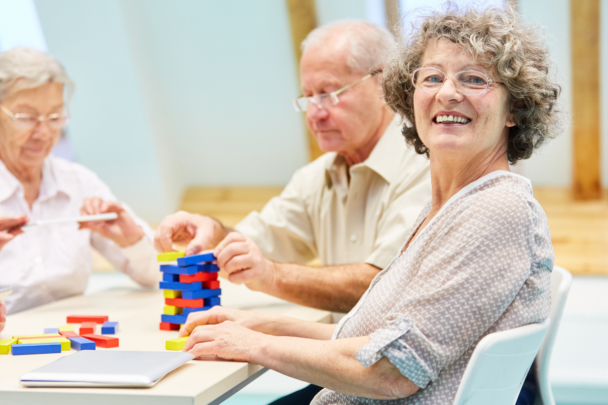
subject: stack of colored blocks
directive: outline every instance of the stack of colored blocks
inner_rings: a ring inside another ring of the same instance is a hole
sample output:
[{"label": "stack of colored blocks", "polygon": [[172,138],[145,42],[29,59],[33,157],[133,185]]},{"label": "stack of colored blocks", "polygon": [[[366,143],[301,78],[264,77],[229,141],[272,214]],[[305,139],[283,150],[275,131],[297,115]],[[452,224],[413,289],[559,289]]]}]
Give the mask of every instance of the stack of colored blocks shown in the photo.
[{"label": "stack of colored blocks", "polygon": [[221,293],[220,284],[218,277],[219,267],[214,262],[216,258],[212,253],[205,253],[186,257],[183,253],[171,252],[158,254],[158,260],[161,264],[160,270],[163,274],[163,280],[160,284],[160,288],[164,290],[165,305],[160,325],[160,330],[178,330],[186,321],[189,313],[207,310],[221,303],[220,297]]}]

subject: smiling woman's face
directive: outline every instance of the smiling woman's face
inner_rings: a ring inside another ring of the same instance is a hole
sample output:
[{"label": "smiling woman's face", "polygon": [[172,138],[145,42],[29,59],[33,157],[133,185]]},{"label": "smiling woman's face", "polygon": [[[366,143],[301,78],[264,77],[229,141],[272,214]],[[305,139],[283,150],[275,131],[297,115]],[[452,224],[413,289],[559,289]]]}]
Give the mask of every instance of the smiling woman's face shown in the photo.
[{"label": "smiling woman's face", "polygon": [[[417,90],[414,93],[414,109],[417,132],[425,146],[429,149],[431,158],[447,153],[452,157],[469,160],[476,158],[483,158],[506,149],[508,134],[508,128],[514,125],[511,114],[508,110],[508,93],[504,85],[492,84],[484,94],[473,96],[465,96],[457,91],[452,80],[448,79],[437,92],[425,92]],[[471,70],[480,71],[496,81],[494,71],[477,62],[475,58],[460,45],[444,39],[429,43],[422,59],[421,67],[434,67],[446,73],[450,78],[460,71]],[[457,120],[466,122],[437,122],[437,116],[460,116]]]},{"label": "smiling woman's face", "polygon": [[[41,170],[44,159],[48,155],[59,138],[60,130],[53,130],[49,127],[47,122],[40,122],[31,129],[27,130],[17,130],[12,118],[4,112],[0,112],[0,158],[12,173],[26,171]],[[37,117],[57,113],[62,113],[64,108],[63,97],[63,84],[52,82],[34,88],[17,91],[2,101],[1,105],[14,114],[21,113]]]}]

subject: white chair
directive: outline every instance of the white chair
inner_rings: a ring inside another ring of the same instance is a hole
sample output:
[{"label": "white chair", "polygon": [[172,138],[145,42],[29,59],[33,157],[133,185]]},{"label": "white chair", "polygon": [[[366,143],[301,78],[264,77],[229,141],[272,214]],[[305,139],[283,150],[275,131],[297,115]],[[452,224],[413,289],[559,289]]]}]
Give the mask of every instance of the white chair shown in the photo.
[{"label": "white chair", "polygon": [[549,318],[541,323],[532,324],[509,330],[490,334],[486,336],[478,343],[466,368],[454,401],[454,405],[513,405],[517,399],[523,383],[540,348],[550,323]]},{"label": "white chair", "polygon": [[539,388],[539,392],[535,401],[535,405],[555,405],[549,378],[549,367],[551,354],[563,313],[568,293],[572,283],[572,276],[568,271],[560,267],[554,266],[551,278],[551,288],[552,306],[550,314],[551,323],[549,327],[543,343],[534,363],[533,369],[536,374],[537,384]]}]

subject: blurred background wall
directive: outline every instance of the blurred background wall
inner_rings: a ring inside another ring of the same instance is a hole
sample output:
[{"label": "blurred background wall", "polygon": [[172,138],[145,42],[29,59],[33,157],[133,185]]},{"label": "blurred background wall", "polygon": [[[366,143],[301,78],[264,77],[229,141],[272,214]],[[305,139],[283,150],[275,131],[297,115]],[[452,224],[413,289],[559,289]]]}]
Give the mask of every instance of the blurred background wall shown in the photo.
[{"label": "blurred background wall", "polygon": [[[169,2],[156,0],[0,0],[0,50],[22,45],[46,49],[64,64],[78,86],[69,107],[72,117],[67,133],[77,161],[94,170],[122,200],[128,203],[145,219],[156,222],[177,208],[186,187],[222,185],[251,186],[284,185],[296,169],[308,161],[306,137],[301,117],[291,108],[291,99],[299,94],[286,0],[182,0]],[[570,107],[570,61],[569,0],[518,0],[519,8],[527,19],[545,27],[564,91],[562,99],[566,110]],[[572,179],[571,149],[572,131],[569,125],[566,131],[517,169],[537,186],[569,186]],[[385,2],[381,0],[316,0],[316,16],[318,25],[344,18],[368,19],[382,25],[386,24]],[[400,5],[405,22],[420,6],[435,7],[444,2],[439,0],[401,0]],[[602,103],[602,162],[608,160],[608,103]],[[606,66],[608,34],[602,30],[602,63]],[[602,169],[604,186],[608,184],[608,163]],[[602,81],[602,97],[608,94],[608,82]],[[608,22],[608,9],[603,7],[601,21]]]}]

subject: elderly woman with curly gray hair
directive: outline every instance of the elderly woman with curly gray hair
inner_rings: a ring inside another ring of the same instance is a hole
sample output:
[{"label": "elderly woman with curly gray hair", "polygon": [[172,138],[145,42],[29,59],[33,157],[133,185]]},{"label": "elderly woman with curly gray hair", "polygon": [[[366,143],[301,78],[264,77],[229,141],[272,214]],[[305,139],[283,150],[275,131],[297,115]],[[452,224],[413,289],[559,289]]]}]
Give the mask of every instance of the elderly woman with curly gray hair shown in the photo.
[{"label": "elderly woman with curly gray hair", "polygon": [[[325,387],[313,400],[314,404],[394,403],[399,404],[451,404],[475,346],[487,334],[545,320],[551,307],[550,279],[554,258],[546,216],[533,196],[530,181],[509,171],[509,164],[529,157],[540,144],[557,133],[560,119],[555,105],[561,89],[549,79],[549,54],[535,27],[523,25],[514,11],[491,9],[481,12],[475,10],[438,12],[425,18],[419,30],[392,53],[386,65],[382,82],[387,103],[411,123],[402,127],[407,142],[431,160],[432,199],[423,210],[401,250],[388,267],[378,274],[354,309],[336,325],[320,325],[281,317],[216,307],[210,311],[191,314],[180,335],[190,335],[185,349],[196,355],[210,355],[254,362],[301,380]],[[225,246],[219,245],[214,254],[221,255]]]}]

